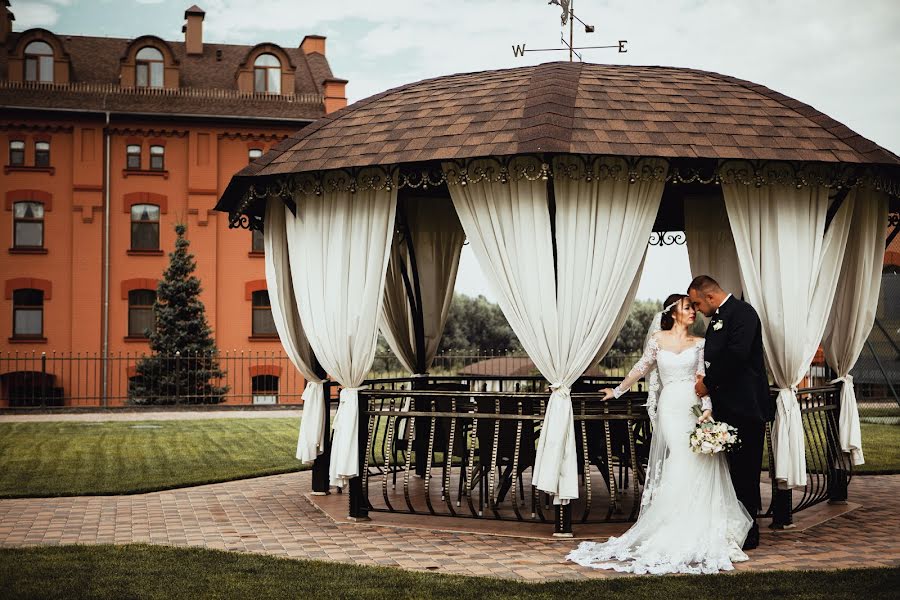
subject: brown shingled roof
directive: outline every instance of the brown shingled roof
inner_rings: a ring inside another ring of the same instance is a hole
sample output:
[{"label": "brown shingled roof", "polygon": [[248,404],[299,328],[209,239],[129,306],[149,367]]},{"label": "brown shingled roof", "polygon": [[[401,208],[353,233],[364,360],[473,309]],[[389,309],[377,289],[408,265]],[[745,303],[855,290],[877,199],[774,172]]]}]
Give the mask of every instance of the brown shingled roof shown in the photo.
[{"label": "brown shingled roof", "polygon": [[[0,86],[0,106],[30,106],[48,108],[77,108],[85,110],[115,110],[169,114],[176,113],[226,115],[304,120],[316,119],[324,114],[323,81],[333,77],[326,58],[319,54],[306,55],[300,48],[282,48],[296,68],[295,95],[281,98],[254,98],[252,94],[238,94],[236,79],[239,66],[253,46],[203,42],[203,55],[187,55],[183,41],[167,41],[179,66],[179,92],[173,95],[158,94],[151,90],[130,90],[119,88],[120,61],[132,39],[56,34],[69,56],[71,63],[71,86],[41,86],[39,90],[6,85]],[[10,33],[4,52],[0,50],[0,80],[8,80],[7,63],[9,52],[16,44],[23,32]],[[225,90],[225,94],[204,93]]]},{"label": "brown shingled roof", "polygon": [[560,62],[528,67],[452,75],[425,80],[383,92],[328,115],[294,135],[237,175],[241,177],[353,167],[537,152],[690,158],[802,161],[888,165],[900,165],[900,158],[809,106],[757,84],[713,73],[672,67],[624,66]]}]

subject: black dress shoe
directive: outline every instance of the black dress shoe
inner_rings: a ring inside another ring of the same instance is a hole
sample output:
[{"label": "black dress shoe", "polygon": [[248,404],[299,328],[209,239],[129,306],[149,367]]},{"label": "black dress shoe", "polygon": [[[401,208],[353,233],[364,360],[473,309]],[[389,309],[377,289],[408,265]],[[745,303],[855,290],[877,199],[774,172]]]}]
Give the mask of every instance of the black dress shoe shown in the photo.
[{"label": "black dress shoe", "polygon": [[747,539],[742,547],[743,552],[744,551],[752,550],[758,548],[759,543],[758,539],[753,540]]}]

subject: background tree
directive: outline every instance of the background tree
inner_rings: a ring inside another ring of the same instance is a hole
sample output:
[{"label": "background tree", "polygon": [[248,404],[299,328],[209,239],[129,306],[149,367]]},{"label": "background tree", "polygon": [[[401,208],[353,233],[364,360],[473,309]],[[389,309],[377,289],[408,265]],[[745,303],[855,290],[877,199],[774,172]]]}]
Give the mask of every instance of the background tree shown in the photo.
[{"label": "background tree", "polygon": [[646,335],[650,325],[656,313],[663,309],[659,300],[635,300],[623,327],[608,355],[613,358],[642,352]]},{"label": "background tree", "polygon": [[136,366],[136,375],[129,384],[129,399],[134,404],[218,403],[223,401],[228,388],[212,384],[226,374],[219,368],[214,338],[205,318],[205,308],[199,297],[201,291],[200,280],[193,275],[196,265],[193,255],[188,252],[189,241],[184,237],[186,229],[182,223],[175,226],[177,236],[174,252],[169,254],[169,264],[157,289],[157,297],[153,308],[156,326],[154,330],[148,332],[152,354],[140,360]]},{"label": "background tree", "polygon": [[498,305],[489,301],[482,295],[474,298],[463,294],[455,293],[451,305],[443,336],[439,348],[439,352],[451,351],[478,351],[489,352],[522,351],[522,347]]}]

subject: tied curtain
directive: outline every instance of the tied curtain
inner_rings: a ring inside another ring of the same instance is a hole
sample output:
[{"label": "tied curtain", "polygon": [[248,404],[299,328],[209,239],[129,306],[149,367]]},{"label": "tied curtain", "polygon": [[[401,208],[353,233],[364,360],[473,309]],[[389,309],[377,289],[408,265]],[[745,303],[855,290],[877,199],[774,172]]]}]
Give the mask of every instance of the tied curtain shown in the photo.
[{"label": "tied curtain", "polygon": [[317,376],[313,367],[316,359],[302,327],[293,288],[288,251],[286,226],[285,205],[279,198],[270,198],[266,205],[264,226],[265,271],[272,315],[278,336],[291,362],[307,381],[303,394],[303,413],[300,423],[296,458],[309,465],[323,452],[325,435],[325,418],[324,381]]},{"label": "tied curtain", "polygon": [[359,447],[358,437],[359,425],[358,391],[373,362],[376,350],[378,317],[383,299],[385,275],[393,236],[397,197],[396,181],[388,190],[326,191],[319,196],[296,194],[296,215],[286,213],[288,246],[293,287],[302,326],[319,362],[342,386],[335,418],[330,467],[330,485],[345,487],[358,473]]},{"label": "tied curtain", "polygon": [[[392,351],[410,373],[421,375],[426,374],[436,354],[448,315],[465,235],[454,210],[450,198],[423,198],[409,198],[398,204],[399,217],[388,265],[380,324],[380,328]],[[424,348],[417,347],[414,309],[411,305],[410,294],[422,316]],[[409,251],[410,242],[413,250],[412,256]]]},{"label": "tied curtain", "polygon": [[839,440],[843,451],[849,455],[854,465],[864,464],[859,417],[853,379],[850,373],[861,353],[874,323],[880,290],[884,250],[884,225],[887,219],[887,195],[873,190],[856,188],[850,191],[846,201],[854,200],[851,225],[836,292],[825,332],[823,345],[827,362],[836,372],[842,383],[839,425]]},{"label": "tied curtain", "polygon": [[724,201],[720,195],[698,195],[686,197],[684,201],[684,212],[686,243],[692,276],[708,275],[714,278],[724,290],[739,298],[743,297],[743,287],[740,276],[740,268],[734,240],[730,227]]},{"label": "tied curtain", "polygon": [[797,387],[807,372],[821,341],[831,307],[847,241],[854,199],[848,197],[837,212],[826,231],[826,217],[831,201],[828,188],[817,185],[801,187],[774,184],[757,187],[740,183],[722,183],[723,194],[739,262],[745,297],[758,312],[762,325],[762,335],[769,369],[778,389],[776,416],[772,434],[775,464],[775,479],[781,488],[803,488],[806,484],[806,464],[801,410],[796,395]]},{"label": "tied curtain", "polygon": [[[632,292],[662,196],[663,179],[630,183],[625,179],[570,178],[557,158],[554,162],[554,215],[552,223],[547,182],[539,177],[532,181],[524,177],[513,177],[506,183],[485,179],[472,183],[455,177],[455,164],[443,164],[454,206],[482,271],[493,285],[499,303],[514,332],[543,376],[551,383],[551,392],[539,439],[532,481],[536,488],[553,495],[555,504],[564,504],[578,497],[578,475],[570,385],[585,371],[614,332],[627,296]],[[511,172],[540,173],[540,163],[531,158],[518,158],[510,167]],[[469,162],[469,171],[494,168],[495,162],[485,160]],[[665,161],[651,159],[642,161],[643,166],[659,169],[665,174]],[[620,169],[624,161],[608,158],[609,168]]]}]

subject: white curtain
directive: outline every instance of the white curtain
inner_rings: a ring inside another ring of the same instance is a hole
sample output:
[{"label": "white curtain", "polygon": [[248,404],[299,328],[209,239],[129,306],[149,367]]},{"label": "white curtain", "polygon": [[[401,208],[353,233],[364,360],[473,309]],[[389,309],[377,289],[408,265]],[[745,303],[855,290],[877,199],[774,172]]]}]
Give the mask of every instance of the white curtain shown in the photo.
[{"label": "white curtain", "polygon": [[330,484],[343,487],[358,474],[358,389],[372,365],[376,349],[378,316],[383,298],[384,280],[393,233],[396,205],[396,184],[389,190],[360,190],[354,193],[325,191],[321,196],[296,194],[297,217],[286,212],[291,273],[299,315],[310,344],[323,368],[343,386],[335,419],[330,468]]},{"label": "white curtain", "polygon": [[264,223],[265,273],[273,320],[281,342],[291,362],[306,380],[306,386],[303,392],[303,413],[300,424],[296,457],[307,465],[323,452],[325,435],[325,418],[324,381],[317,376],[312,366],[315,362],[315,357],[303,329],[297,310],[289,262],[284,202],[277,197],[267,200]]},{"label": "white curtain", "polygon": [[[402,211],[412,238],[421,295],[424,332],[424,372],[428,370],[436,354],[451,304],[461,251],[465,236],[449,198],[422,197],[409,199],[399,204],[398,210]],[[403,231],[395,234],[386,276],[384,299],[381,315],[380,328],[393,352],[409,372],[417,374],[416,346],[413,316],[402,272],[405,267],[411,285],[413,282],[413,268]]]},{"label": "white curtain", "polygon": [[600,363],[612,347],[617,339],[628,318],[638,290],[640,286],[641,278],[647,255],[647,247],[645,246],[644,254],[628,291],[623,302],[619,308],[617,316],[609,332],[600,347],[595,357],[591,362],[588,369],[592,366]]},{"label": "white curtain", "polygon": [[829,190],[821,186],[763,185],[759,187],[737,183],[722,185],[730,224],[736,245],[745,297],[759,314],[768,366],[779,390],[773,436],[776,481],[783,488],[804,487],[806,483],[806,467],[803,426],[796,394],[797,386],[806,374],[821,341],[832,302],[848,235],[852,203],[844,202],[825,233],[826,214],[830,205]]},{"label": "white curtain", "polygon": [[729,224],[728,217],[724,202],[720,194],[686,196],[684,202],[684,211],[686,243],[692,276],[708,275],[714,278],[721,287],[738,298],[742,298],[743,290],[740,275],[740,268],[734,240]]},{"label": "white curtain", "polygon": [[884,236],[888,202],[886,194],[866,189],[853,189],[845,202],[854,201],[850,232],[835,296],[824,337],[824,349],[827,362],[837,373],[839,381],[843,381],[839,425],[839,441],[844,452],[849,454],[854,465],[864,464],[859,417],[853,379],[850,373],[861,353],[874,323],[880,290],[884,251]]},{"label": "white curtain", "polygon": [[[660,181],[642,182],[572,179],[562,174],[554,180],[557,269],[555,273],[546,180],[511,179],[507,184],[485,181],[464,185],[453,181],[448,185],[456,210],[482,271],[492,284],[501,307],[515,333],[543,376],[551,382],[551,392],[540,436],[532,481],[537,488],[553,495],[555,503],[566,503],[579,495],[570,386],[592,362],[620,316],[620,310],[633,285],[661,199],[664,183]],[[469,168],[491,167],[490,161],[473,161]],[[531,159],[522,159],[510,169],[515,172]],[[649,166],[664,166],[664,161],[648,160]],[[445,172],[453,171],[453,165],[444,164]],[[610,166],[621,167],[618,160]]]}]

